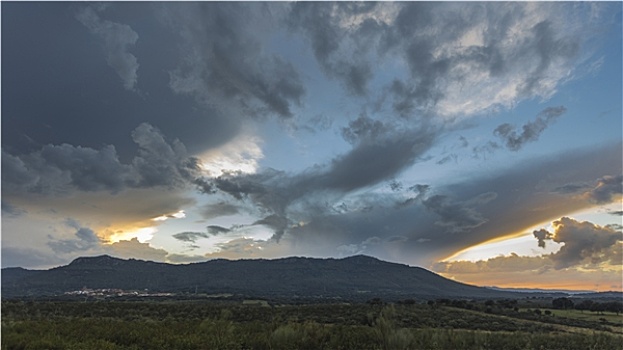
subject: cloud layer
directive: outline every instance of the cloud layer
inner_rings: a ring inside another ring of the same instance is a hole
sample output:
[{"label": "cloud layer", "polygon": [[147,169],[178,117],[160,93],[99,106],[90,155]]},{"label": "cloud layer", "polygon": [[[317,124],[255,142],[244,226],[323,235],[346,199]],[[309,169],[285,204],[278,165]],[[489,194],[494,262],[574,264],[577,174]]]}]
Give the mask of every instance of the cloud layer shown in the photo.
[{"label": "cloud layer", "polygon": [[[537,224],[617,201],[622,197],[621,152],[619,118],[612,118],[620,109],[619,83],[595,90],[589,77],[605,75],[600,72],[620,60],[616,49],[603,51],[603,33],[611,33],[608,42],[620,43],[620,9],[614,4],[365,2],[361,3],[113,3],[109,4],[13,3],[3,4],[3,81],[2,176],[3,263],[17,264],[34,255],[31,266],[58,265],[76,256],[103,252],[174,262],[187,262],[216,257],[342,256],[363,253],[394,261],[427,266],[464,249],[495,238],[513,236]],[[606,226],[591,227],[561,219],[559,231],[537,233],[541,245],[566,244],[559,255],[546,258],[552,269],[566,270],[587,260],[613,256],[612,236],[605,235]],[[587,123],[589,113],[596,114],[602,123]],[[579,143],[599,138],[601,143]]]}]

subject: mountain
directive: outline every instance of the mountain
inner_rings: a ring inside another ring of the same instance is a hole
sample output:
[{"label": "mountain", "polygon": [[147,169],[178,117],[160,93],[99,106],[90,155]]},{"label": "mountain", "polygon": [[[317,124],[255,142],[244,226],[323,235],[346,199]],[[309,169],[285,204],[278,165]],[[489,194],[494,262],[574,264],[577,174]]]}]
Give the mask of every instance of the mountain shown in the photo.
[{"label": "mountain", "polygon": [[385,300],[413,298],[427,299],[446,298],[492,298],[513,297],[515,293],[500,291],[458,283],[421,268],[382,261],[372,257],[359,255],[342,259],[323,259],[294,257],[270,260],[263,259],[247,260],[228,260],[220,259],[197,263],[178,265],[131,259],[127,260],[104,256],[78,258],[68,265],[46,270],[33,271],[13,268],[2,270],[2,297],[58,295],[84,288],[99,289],[148,290],[152,292],[230,294],[246,297],[277,298],[339,298],[349,300],[367,300],[377,297]]}]

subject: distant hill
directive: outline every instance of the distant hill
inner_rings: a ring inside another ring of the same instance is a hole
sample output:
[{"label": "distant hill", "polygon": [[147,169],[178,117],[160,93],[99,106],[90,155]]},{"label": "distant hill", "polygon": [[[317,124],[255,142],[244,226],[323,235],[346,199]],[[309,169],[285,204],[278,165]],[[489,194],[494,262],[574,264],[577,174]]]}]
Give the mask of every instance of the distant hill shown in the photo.
[{"label": "distant hill", "polygon": [[242,296],[264,298],[339,298],[349,300],[367,300],[378,297],[384,300],[455,298],[493,298],[514,297],[520,294],[473,286],[452,281],[422,268],[387,262],[367,256],[360,255],[341,259],[324,259],[293,257],[280,259],[230,260],[219,259],[206,262],[178,265],[131,259],[125,260],[104,255],[78,258],[68,265],[50,269],[33,271],[19,268],[2,269],[2,297],[59,295],[84,288],[96,289],[113,288],[127,290],[147,290],[157,292],[213,294],[226,293]]}]

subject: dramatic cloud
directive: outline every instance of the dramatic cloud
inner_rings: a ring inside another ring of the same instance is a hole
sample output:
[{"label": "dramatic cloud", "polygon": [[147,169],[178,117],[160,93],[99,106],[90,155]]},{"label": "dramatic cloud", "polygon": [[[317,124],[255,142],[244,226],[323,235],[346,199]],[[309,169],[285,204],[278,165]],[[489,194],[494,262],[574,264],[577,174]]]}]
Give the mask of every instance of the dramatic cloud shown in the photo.
[{"label": "dramatic cloud", "polygon": [[556,269],[567,268],[587,261],[593,264],[597,264],[603,261],[606,261],[614,265],[622,265],[623,261],[612,259],[619,256],[623,241],[623,234],[610,228],[598,226],[589,222],[579,222],[568,217],[564,217],[559,220],[553,222],[554,230],[553,234],[544,230],[535,231],[534,236],[538,239],[540,247],[545,247],[545,241],[550,240],[557,243],[564,243],[559,251],[549,256]]},{"label": "dramatic cloud", "polygon": [[74,234],[75,238],[57,240],[53,239],[47,243],[54,252],[64,254],[85,251],[98,247],[102,242],[93,230],[87,227],[82,227],[79,223],[72,219],[67,219],[66,225],[77,230]]},{"label": "dramatic cloud", "polygon": [[106,52],[108,65],[113,68],[122,80],[126,89],[130,90],[134,90],[137,83],[137,73],[139,65],[136,57],[127,50],[135,45],[139,37],[138,35],[130,26],[101,19],[97,13],[104,9],[102,5],[98,10],[97,6],[85,7],[75,16],[82,24],[88,28],[91,33],[99,37],[104,42],[104,49]]},{"label": "dramatic cloud", "polygon": [[[485,260],[469,261],[464,260],[439,262],[432,265],[432,269],[446,276],[473,284],[478,275],[486,276],[487,285],[507,286],[511,285],[529,288],[545,283],[550,280],[549,287],[576,288],[583,285],[602,291],[621,289],[620,275],[623,262],[623,234],[608,227],[602,227],[586,221],[582,222],[566,217],[553,222],[554,230],[553,234],[543,229],[534,231],[533,235],[537,238],[539,247],[545,247],[545,241],[549,240],[561,245],[558,251],[540,256],[521,256],[515,253],[505,256],[499,256]],[[516,276],[509,279],[509,275]]]},{"label": "dramatic cloud", "polygon": [[[366,3],[335,3],[331,4],[313,3],[294,3],[287,19],[290,27],[301,32],[309,38],[314,55],[324,72],[329,76],[341,81],[349,92],[361,96],[367,94],[367,86],[373,75],[371,64],[365,57],[371,49],[377,45],[382,24],[378,22],[384,14],[385,10],[380,8],[376,3],[370,2]],[[359,16],[368,18],[358,23],[352,23]],[[354,26],[349,28],[349,24]]]},{"label": "dramatic cloud", "polygon": [[[550,97],[560,82],[568,79],[582,40],[573,25],[556,17],[567,15],[564,11],[554,15],[547,4],[516,3],[504,5],[485,3],[476,5],[460,3],[443,6],[418,2],[400,4],[386,3],[366,3],[362,4],[344,3],[326,4],[298,3],[292,6],[288,24],[309,39],[316,59],[327,75],[341,81],[349,91],[357,95],[365,95],[374,76],[371,68],[376,60],[394,56],[407,65],[410,77],[391,79],[386,90],[393,98],[393,110],[401,116],[409,116],[418,111],[423,112],[435,111],[445,116],[468,115],[502,107],[509,107],[519,100],[535,96]],[[471,89],[463,89],[467,81]]]},{"label": "dramatic cloud", "polygon": [[[188,3],[163,5],[163,15],[169,25],[180,33],[183,58],[178,67],[170,73],[170,86],[176,93],[193,95],[200,102],[226,108],[222,101],[238,101],[240,107],[251,108],[254,113],[270,112],[283,117],[292,117],[291,104],[299,105],[305,92],[298,73],[292,65],[278,56],[263,53],[258,35],[271,30],[270,24],[260,15],[269,11],[267,4],[207,3]],[[226,112],[245,112],[242,108]]]},{"label": "dramatic cloud", "polygon": [[[242,2],[74,4],[34,2],[10,2],[2,5],[3,44],[2,167],[2,226],[3,264],[28,260],[19,254],[38,254],[29,266],[48,266],[69,262],[78,255],[108,254],[184,263],[216,257],[342,256],[360,252],[391,261],[426,266],[486,242],[521,235],[544,223],[581,211],[618,212],[611,204],[622,197],[620,71],[620,5],[607,3],[518,2],[514,3],[351,2],[303,3]],[[621,243],[607,246],[601,233],[580,263],[562,254],[559,266],[609,269]],[[539,232],[530,249],[547,244],[548,253],[557,246],[555,232]],[[581,239],[574,236],[563,243],[571,251]],[[605,215],[599,227],[616,231]],[[541,259],[555,271],[555,257]],[[558,131],[549,133],[559,118]],[[509,158],[500,149],[513,151]]]},{"label": "dramatic cloud", "polygon": [[170,145],[159,130],[145,123],[138,126],[132,133],[132,138],[139,147],[138,153],[129,165],[121,163],[113,145],[106,146],[99,150],[78,146],[63,144],[58,146],[46,145],[39,151],[17,157],[3,152],[2,157],[2,185],[7,193],[23,193],[30,192],[46,194],[60,194],[69,192],[73,188],[83,191],[105,191],[117,192],[126,188],[163,186],[174,187],[184,186],[196,181],[200,175],[197,158],[189,157],[183,144],[176,139]]},{"label": "dramatic cloud", "polygon": [[[249,198],[263,209],[281,217],[279,224],[267,225],[276,230],[276,237],[280,237],[282,230],[286,227],[285,222],[288,212],[296,211],[300,213],[323,212],[329,209],[324,203],[331,202],[348,193],[375,185],[392,178],[417,161],[432,145],[435,139],[435,132],[426,129],[406,130],[399,131],[362,117],[343,130],[343,134],[355,144],[351,151],[335,158],[328,165],[315,167],[296,175],[289,175],[283,172],[268,170],[261,173],[248,175],[238,174],[225,174],[214,181],[215,187],[237,199]],[[296,223],[303,218],[295,217],[289,219]]]},{"label": "dramatic cloud", "polygon": [[557,118],[566,112],[566,109],[563,105],[558,107],[549,107],[540,112],[535,120],[523,125],[521,134],[519,134],[512,125],[506,123],[498,126],[494,131],[494,135],[500,137],[506,144],[507,148],[513,151],[518,151],[526,143],[536,141],[542,132]]},{"label": "dramatic cloud", "polygon": [[545,286],[550,289],[564,289],[610,291],[621,290],[621,269],[613,268],[601,270],[596,274],[596,270],[570,269],[555,270],[551,266],[551,262],[547,256],[520,256],[514,253],[506,256],[500,256],[484,260],[474,261],[458,261],[438,262],[431,266],[432,270],[448,278],[467,283],[484,286],[493,286],[511,288],[541,288]]}]

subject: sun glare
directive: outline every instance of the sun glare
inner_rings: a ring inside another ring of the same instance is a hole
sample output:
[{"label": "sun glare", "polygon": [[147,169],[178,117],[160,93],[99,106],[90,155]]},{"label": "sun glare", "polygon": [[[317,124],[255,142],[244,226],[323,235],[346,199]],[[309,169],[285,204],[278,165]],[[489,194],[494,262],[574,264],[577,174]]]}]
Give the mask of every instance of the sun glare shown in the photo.
[{"label": "sun glare", "polygon": [[553,231],[551,222],[548,221],[525,229],[513,234],[507,235],[483,242],[459,251],[452,255],[442,260],[443,262],[463,260],[473,261],[486,260],[501,255],[507,255],[511,253],[515,253],[519,255],[534,256],[545,254],[557,250],[560,246],[551,244],[546,249],[538,248],[537,241],[532,234],[533,230],[545,229],[549,231]]},{"label": "sun glare", "polygon": [[144,243],[152,239],[154,234],[158,230],[154,227],[145,227],[137,229],[130,231],[121,231],[114,234],[109,238],[110,243],[116,243],[120,241],[127,240],[131,240],[135,238],[140,242]]}]

